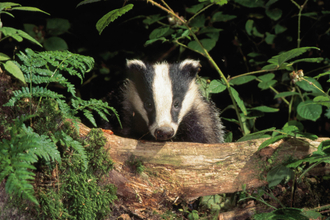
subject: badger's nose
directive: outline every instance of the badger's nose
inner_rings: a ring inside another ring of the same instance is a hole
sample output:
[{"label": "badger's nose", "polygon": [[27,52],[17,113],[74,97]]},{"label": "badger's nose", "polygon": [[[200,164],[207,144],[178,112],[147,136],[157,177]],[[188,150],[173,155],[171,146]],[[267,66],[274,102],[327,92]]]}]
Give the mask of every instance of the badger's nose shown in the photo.
[{"label": "badger's nose", "polygon": [[174,129],[170,127],[165,126],[163,127],[157,128],[155,131],[154,135],[157,140],[167,140],[173,137],[174,133]]}]

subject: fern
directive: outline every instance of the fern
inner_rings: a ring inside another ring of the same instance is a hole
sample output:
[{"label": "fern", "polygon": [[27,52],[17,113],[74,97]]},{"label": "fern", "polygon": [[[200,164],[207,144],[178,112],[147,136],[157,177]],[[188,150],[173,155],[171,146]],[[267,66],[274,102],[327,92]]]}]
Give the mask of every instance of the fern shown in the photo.
[{"label": "fern", "polygon": [[[76,96],[76,92],[74,84],[70,83],[64,75],[66,73],[79,77],[82,82],[85,72],[90,71],[94,64],[93,58],[65,51],[57,51],[35,52],[30,49],[26,49],[25,53],[21,52],[17,55],[21,62],[16,62],[16,65],[23,71],[26,82],[30,84],[30,87],[23,87],[19,90],[13,92],[14,96],[3,106],[12,107],[20,100],[24,98],[50,98],[56,100],[64,116],[73,120],[78,131],[77,119],[75,115],[82,111],[85,117],[95,126],[97,126],[92,111],[94,111],[100,115],[104,120],[108,121],[106,115],[110,115],[109,110],[113,112],[119,121],[119,117],[116,111],[106,103],[99,100],[93,99],[86,101]],[[64,96],[48,89],[47,90],[48,83],[57,83],[67,88],[67,91],[72,95],[71,100],[72,106],[69,106],[64,99]],[[35,86],[41,84],[46,84],[46,87]]]},{"label": "fern", "polygon": [[23,63],[30,71],[26,72],[28,74],[32,74],[37,73],[39,68],[46,69],[50,69],[50,70],[54,69],[54,73],[59,70],[64,71],[70,74],[70,75],[79,77],[82,82],[85,72],[89,71],[93,68],[94,64],[94,59],[91,57],[81,55],[72,53],[68,51],[48,51],[37,53],[30,49],[25,49],[26,55],[22,52],[17,55]]},{"label": "fern", "polygon": [[76,99],[72,99],[72,105],[75,109],[76,110],[82,110],[86,118],[95,126],[96,126],[96,123],[91,112],[91,110],[93,110],[97,112],[104,120],[109,121],[104,113],[108,114],[109,115],[110,114],[108,110],[111,110],[116,116],[120,124],[119,117],[119,116],[115,109],[109,106],[108,103],[104,102],[100,100],[92,99],[88,101],[83,100],[77,97]]},{"label": "fern", "polygon": [[55,144],[50,141],[47,136],[40,136],[33,132],[31,128],[27,128],[23,123],[23,121],[31,117],[24,117],[16,120],[15,124],[10,131],[11,140],[3,139],[0,143],[0,181],[7,178],[5,189],[8,194],[14,194],[30,200],[38,205],[38,203],[34,195],[33,186],[30,181],[34,179],[35,174],[31,170],[37,169],[31,164],[38,161],[38,156],[48,161],[52,160],[60,162],[61,160],[59,153],[56,148]]},{"label": "fern", "polygon": [[44,97],[56,99],[64,98],[64,96],[62,95],[47,89],[42,87],[38,87],[38,86],[32,88],[32,93],[28,87],[22,87],[22,89],[20,90],[13,91],[14,96],[5,104],[3,106],[9,107],[15,105],[15,103],[23,98],[32,98],[32,96],[37,97]]}]

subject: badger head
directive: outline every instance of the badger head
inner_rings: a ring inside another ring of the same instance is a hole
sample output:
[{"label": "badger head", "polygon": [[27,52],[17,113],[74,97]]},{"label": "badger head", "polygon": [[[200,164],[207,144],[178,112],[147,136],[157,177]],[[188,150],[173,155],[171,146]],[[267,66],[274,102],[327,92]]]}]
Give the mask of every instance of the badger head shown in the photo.
[{"label": "badger head", "polygon": [[194,104],[194,100],[200,95],[195,79],[197,73],[200,67],[199,61],[187,59],[179,63],[173,64],[169,64],[165,62],[151,65],[138,60],[128,60],[127,64],[129,76],[124,92],[124,98],[134,109],[138,113],[142,116],[148,128],[151,135],[157,140],[168,140],[174,137],[183,118],[192,108]]}]

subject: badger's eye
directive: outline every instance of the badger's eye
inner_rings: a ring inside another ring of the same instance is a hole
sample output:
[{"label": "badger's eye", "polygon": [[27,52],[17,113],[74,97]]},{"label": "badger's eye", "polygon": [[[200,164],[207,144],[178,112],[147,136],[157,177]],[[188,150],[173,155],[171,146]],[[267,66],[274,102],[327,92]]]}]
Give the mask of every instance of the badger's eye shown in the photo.
[{"label": "badger's eye", "polygon": [[147,111],[152,111],[153,109],[153,105],[150,101],[146,101],[145,103],[144,101],[144,106]]},{"label": "badger's eye", "polygon": [[175,109],[179,109],[180,108],[180,104],[178,100],[175,100],[173,103],[174,110]]}]

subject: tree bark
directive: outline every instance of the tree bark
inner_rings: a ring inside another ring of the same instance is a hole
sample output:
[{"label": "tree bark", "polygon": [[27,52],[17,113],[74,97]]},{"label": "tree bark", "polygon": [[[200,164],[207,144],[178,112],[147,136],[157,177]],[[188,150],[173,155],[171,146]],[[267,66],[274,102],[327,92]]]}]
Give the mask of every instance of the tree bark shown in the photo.
[{"label": "tree bark", "polygon": [[[141,209],[148,207],[152,209],[156,209],[166,201],[170,201],[175,204],[179,199],[190,200],[201,196],[225,193],[231,193],[242,190],[242,185],[245,184],[247,189],[259,187],[268,184],[265,180],[265,169],[269,170],[271,166],[278,164],[292,157],[301,159],[316,150],[319,143],[329,138],[320,138],[314,141],[293,139],[282,140],[267,147],[260,151],[257,150],[260,144],[267,139],[259,139],[248,141],[232,143],[212,144],[208,144],[177,142],[148,142],[124,138],[104,132],[107,142],[105,147],[109,149],[111,157],[115,163],[115,168],[110,172],[108,177],[104,179],[104,183],[114,183],[117,187],[117,194],[126,202],[130,203],[135,210]],[[141,174],[134,173],[128,162],[132,157],[132,155],[142,161],[145,167],[145,171]],[[90,129],[83,125],[80,125],[80,136],[86,136]],[[267,161],[270,157],[273,162],[270,166]]]}]

